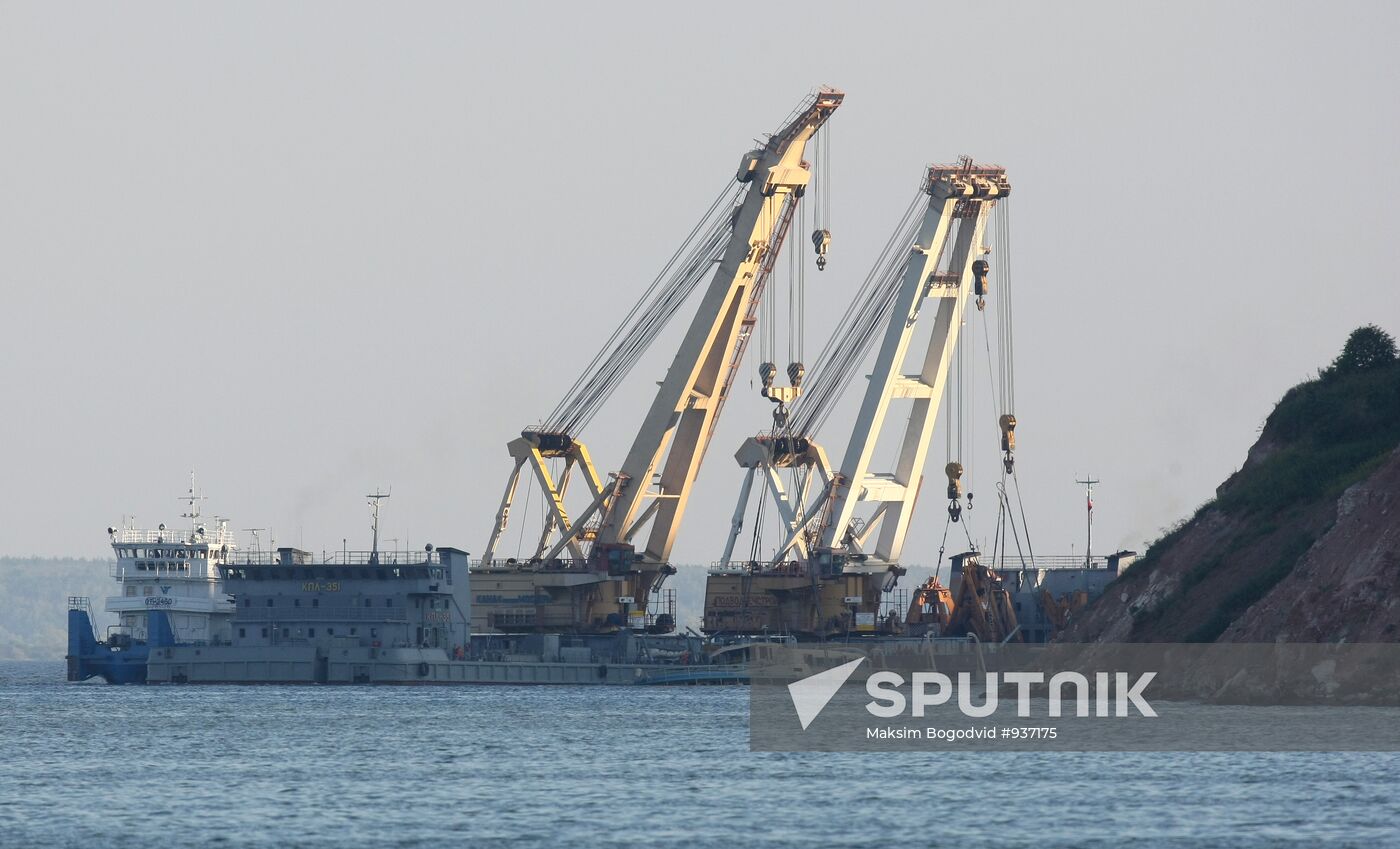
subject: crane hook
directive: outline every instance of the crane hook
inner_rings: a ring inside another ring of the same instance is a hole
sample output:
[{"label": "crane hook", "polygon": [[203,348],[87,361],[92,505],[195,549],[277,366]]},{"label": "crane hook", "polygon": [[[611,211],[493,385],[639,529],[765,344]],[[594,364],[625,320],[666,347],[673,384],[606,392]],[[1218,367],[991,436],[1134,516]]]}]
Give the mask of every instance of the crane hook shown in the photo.
[{"label": "crane hook", "polygon": [[1002,434],[1001,447],[1004,452],[1003,463],[1006,473],[1011,475],[1014,471],[1015,429],[1018,421],[1014,415],[1009,413],[1001,416],[998,421]]},{"label": "crane hook", "polygon": [[811,237],[817,257],[816,263],[819,270],[824,270],[827,263],[826,255],[828,250],[831,239],[831,234],[829,230],[823,229],[819,229],[814,231]]},{"label": "crane hook", "polygon": [[977,309],[982,312],[985,308],[985,296],[989,290],[989,284],[987,280],[989,269],[989,263],[985,260],[980,259],[973,262],[972,267],[974,278],[974,292],[977,296],[976,301]]}]

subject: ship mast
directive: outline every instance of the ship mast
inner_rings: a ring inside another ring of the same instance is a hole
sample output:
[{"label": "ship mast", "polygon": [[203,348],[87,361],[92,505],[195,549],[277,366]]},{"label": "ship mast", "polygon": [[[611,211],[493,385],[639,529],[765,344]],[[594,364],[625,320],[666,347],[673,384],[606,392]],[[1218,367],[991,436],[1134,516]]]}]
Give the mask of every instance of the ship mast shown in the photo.
[{"label": "ship mast", "polygon": [[1101,481],[1091,475],[1083,479],[1076,478],[1076,483],[1085,486],[1086,496],[1086,528],[1087,532],[1085,562],[1086,569],[1092,567],[1092,537],[1093,515],[1093,487]]},{"label": "ship mast", "polygon": [[186,511],[179,515],[183,518],[189,519],[191,524],[191,539],[201,531],[198,521],[201,515],[200,502],[206,500],[206,496],[196,494],[196,481],[195,472],[191,469],[189,490],[187,495],[178,499],[187,503]]},{"label": "ship mast", "polygon": [[380,502],[384,499],[390,497],[390,493],[381,492],[377,487],[375,493],[366,495],[371,510],[372,522],[372,545],[370,559],[370,564],[378,564]]}]

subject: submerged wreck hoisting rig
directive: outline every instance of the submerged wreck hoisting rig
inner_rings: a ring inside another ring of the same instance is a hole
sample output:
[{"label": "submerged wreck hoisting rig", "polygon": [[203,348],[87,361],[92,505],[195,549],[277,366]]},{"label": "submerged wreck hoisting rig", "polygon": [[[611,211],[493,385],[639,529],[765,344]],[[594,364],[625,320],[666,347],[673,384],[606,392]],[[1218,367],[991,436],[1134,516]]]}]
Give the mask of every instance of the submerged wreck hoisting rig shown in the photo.
[{"label": "submerged wreck hoisting rig", "polygon": [[[767,641],[973,637],[982,642],[1047,639],[1129,562],[1128,553],[1068,565],[1034,557],[1019,505],[1006,203],[1011,187],[1003,168],[969,160],[926,168],[915,197],[810,370],[805,364],[805,262],[788,235],[808,229],[818,271],[826,269],[831,236],[828,123],[845,94],[825,86],[808,96],[777,130],[743,156],[737,171],[551,413],[507,444],[513,465],[481,560],[449,546],[396,553],[379,550],[377,490],[371,497],[375,535],[370,551],[315,554],[290,547],[239,552],[223,520],[202,522],[192,481],[188,530],[109,528],[123,595],[107,599],[121,621],[98,640],[88,599],[69,599],[69,680],[264,683],[688,683],[745,680],[743,661]],[[762,353],[757,391],[772,404],[772,427],[744,441],[735,456],[745,475],[722,554],[707,578],[702,631],[678,633],[670,558],[700,466],[754,336]],[[601,475],[581,435],[681,307],[698,291],[697,307],[621,464]],[[969,314],[982,317],[1001,456],[997,516],[990,559],[984,564],[966,520],[973,503],[965,444],[972,386]],[[947,439],[945,524],[939,566],[954,526],[965,534],[969,550],[951,555],[948,585],[937,571],[905,606],[896,588],[941,409]],[[839,467],[816,437],[879,340],[873,366]],[[544,505],[542,521],[509,557],[502,554],[515,505],[525,505],[537,485]],[[779,321],[781,293],[766,297],[786,244],[786,324]],[[993,364],[988,302],[994,279],[1001,294],[994,310],[999,361]],[[777,339],[787,336],[788,366],[778,368]],[[747,525],[752,535],[746,558],[736,550]]]},{"label": "submerged wreck hoisting rig", "polygon": [[[773,635],[801,639],[972,635],[984,640],[1048,639],[1105,580],[1036,559],[1030,547],[1015,469],[1016,438],[1007,202],[1011,187],[1004,168],[962,160],[925,169],[918,192],[812,368],[803,364],[805,297],[800,252],[787,251],[788,366],[777,365],[780,297],[765,297],[792,225],[806,220],[803,199],[812,187],[816,209],[811,240],[818,270],[825,270],[830,242],[829,144],[821,131],[845,95],[825,87],[807,99],[768,141],[743,156],[735,185],[720,195],[552,413],[507,445],[514,462],[483,558],[473,566],[473,629],[476,633],[605,635],[625,631],[664,634],[677,629],[673,594],[665,588],[671,553],[702,459],[753,336],[765,350],[757,372],[760,394],[774,404],[772,428],[745,441],[735,456],[745,473],[723,553],[708,577],[701,630],[714,637]],[[712,266],[710,282],[622,465],[604,479],[578,436]],[[1002,463],[992,550],[985,563],[963,517],[973,506],[973,492],[964,490],[965,434],[970,431],[973,350],[961,332],[971,315],[981,317]],[[962,527],[968,550],[952,557],[948,585],[936,575],[915,590],[907,607],[897,592],[905,543],[922,486],[940,407],[947,409],[945,553],[950,527]],[[878,353],[840,467],[832,464],[817,434],[879,339]],[[523,477],[541,490],[546,513],[532,552],[501,558],[502,542]],[[780,539],[770,547],[763,544],[765,505],[770,501]],[[585,489],[576,513],[565,506],[570,483]],[[748,557],[735,552],[755,506]],[[803,159],[809,143],[816,147],[816,167]],[[905,404],[902,434],[890,424]],[[757,481],[772,499],[751,498]],[[1001,299],[987,310],[994,279]]]}]

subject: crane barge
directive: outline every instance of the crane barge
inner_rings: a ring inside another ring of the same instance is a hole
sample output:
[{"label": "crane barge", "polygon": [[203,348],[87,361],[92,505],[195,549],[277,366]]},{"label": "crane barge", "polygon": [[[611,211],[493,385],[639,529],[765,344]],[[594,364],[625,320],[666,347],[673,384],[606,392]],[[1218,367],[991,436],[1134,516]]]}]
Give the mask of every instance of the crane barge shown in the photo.
[{"label": "crane barge", "polygon": [[[1011,193],[1004,168],[963,162],[928,167],[919,190],[927,199],[919,216],[913,203],[822,356],[791,417],[779,416],[772,431],[746,440],[735,457],[746,472],[722,558],[708,578],[703,626],[708,633],[788,632],[808,640],[875,631],[882,599],[905,572],[900,560],[920,489],[941,399],[945,393],[967,307],[976,299],[980,308],[989,285],[984,232],[993,207]],[[840,467],[833,467],[814,433],[884,324],[881,345]],[[783,537],[770,556],[758,558],[757,543],[748,560],[736,559],[735,552],[754,484],[763,479],[779,514]],[[885,426],[896,401],[911,402],[895,447],[893,464],[885,470],[876,468],[877,449],[894,434]],[[961,513],[961,464],[951,459],[946,468],[950,520],[957,521]],[[1005,463],[1013,464],[1015,418],[1003,416]],[[795,470],[796,487],[789,493],[778,471]],[[915,338],[928,340],[911,366]]]},{"label": "crane barge", "polygon": [[[506,446],[513,463],[484,555],[473,567],[473,632],[608,634],[624,630],[667,633],[676,628],[673,596],[661,589],[666,577],[676,572],[669,560],[698,470],[744,353],[773,265],[811,179],[812,166],[804,160],[805,148],[844,100],[842,91],[824,87],[809,96],[767,141],[743,155],[734,181],[716,200],[640,301],[575,383],[570,393],[541,425],[526,428]],[[713,271],[688,328],[620,466],[603,478],[579,434],[666,322],[712,267]],[[502,543],[523,479],[540,488],[547,511],[531,553],[502,558]],[[565,505],[569,485],[579,478],[586,500],[576,514]],[[824,264],[830,233],[817,232],[812,243]]]},{"label": "crane barge", "polygon": [[[772,429],[746,440],[734,456],[745,473],[723,553],[707,578],[703,630],[713,637],[741,644],[756,634],[818,641],[842,638],[975,637],[980,641],[1048,640],[1136,556],[1127,550],[1096,560],[1035,557],[1022,513],[1019,525],[1008,492],[1016,483],[1016,427],[1010,298],[1008,198],[1012,189],[1004,169],[963,158],[956,163],[928,167],[915,197],[797,394],[780,397]],[[990,557],[984,557],[967,526],[974,495],[964,484],[971,376],[964,327],[978,314],[983,320],[1001,460],[997,518]],[[937,572],[916,589],[906,609],[893,591],[906,570],[903,557],[942,405],[947,436],[945,547],[950,527],[962,527],[968,550],[951,555],[948,586]],[[834,467],[816,435],[878,338],[880,344],[841,464]],[[997,310],[999,361],[993,369],[987,303],[998,258],[1002,293]],[[762,537],[765,508],[770,502],[778,520],[778,543],[766,549]],[[753,534],[747,557],[737,547],[747,524]],[[755,485],[768,491],[751,511]]]}]

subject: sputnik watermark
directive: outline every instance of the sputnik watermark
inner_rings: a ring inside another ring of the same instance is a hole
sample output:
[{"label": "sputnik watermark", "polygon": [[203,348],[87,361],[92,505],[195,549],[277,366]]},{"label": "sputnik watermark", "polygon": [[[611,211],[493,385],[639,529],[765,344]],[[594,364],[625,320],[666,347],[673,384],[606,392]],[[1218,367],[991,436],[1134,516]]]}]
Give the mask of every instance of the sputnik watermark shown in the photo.
[{"label": "sputnik watermark", "polygon": [[861,658],[806,677],[788,685],[789,693],[803,731],[807,729],[865,659]]},{"label": "sputnik watermark", "polygon": [[750,679],[750,744],[755,751],[888,751],[935,747],[959,750],[1074,751],[1400,751],[1400,644],[1131,644],[986,646],[951,640],[860,645],[769,647],[757,655]]},{"label": "sputnik watermark", "polygon": [[[949,703],[955,690],[957,707],[964,716],[981,719],[995,714],[999,705],[999,688],[1002,683],[1015,686],[1017,717],[1031,717],[1034,701],[1031,687],[1047,683],[1043,672],[987,672],[975,686],[971,672],[957,673],[956,686],[948,675],[937,672],[913,672],[909,698],[904,695],[905,677],[896,672],[884,671],[872,674],[866,681],[867,694],[874,699],[865,707],[874,717],[889,718],[901,716],[908,708],[917,719],[923,717],[927,708]],[[1143,692],[1155,676],[1155,672],[1141,673],[1134,681],[1128,672],[1096,672],[1093,693],[1094,710],[1090,710],[1090,680],[1082,673],[1067,671],[1051,675],[1048,684],[1047,715],[1054,718],[1064,716],[1064,691],[1073,689],[1074,717],[1129,717],[1134,708],[1143,717],[1156,717],[1157,713],[1143,697]],[[982,704],[973,704],[980,689]]]},{"label": "sputnik watermark", "polygon": [[[915,718],[923,718],[927,709],[947,704],[955,697],[958,710],[968,718],[985,718],[995,714],[999,706],[999,690],[1002,684],[1016,687],[1016,711],[1018,718],[1030,718],[1035,701],[1031,688],[1045,683],[1047,691],[1046,715],[1053,718],[1064,716],[1066,689],[1072,692],[1074,717],[1127,717],[1135,709],[1142,717],[1158,717],[1156,712],[1142,694],[1157,673],[1148,671],[1134,677],[1125,672],[1096,672],[1092,688],[1088,676],[1071,670],[1052,675],[1047,683],[1044,672],[987,672],[975,683],[970,672],[957,673],[956,679],[940,672],[913,672],[908,681],[909,696],[905,695],[906,676],[887,670],[870,674],[864,686],[871,699],[864,707],[873,716],[888,720],[908,713]],[[798,680],[787,687],[803,731],[807,729],[865,659],[861,658]]]}]

